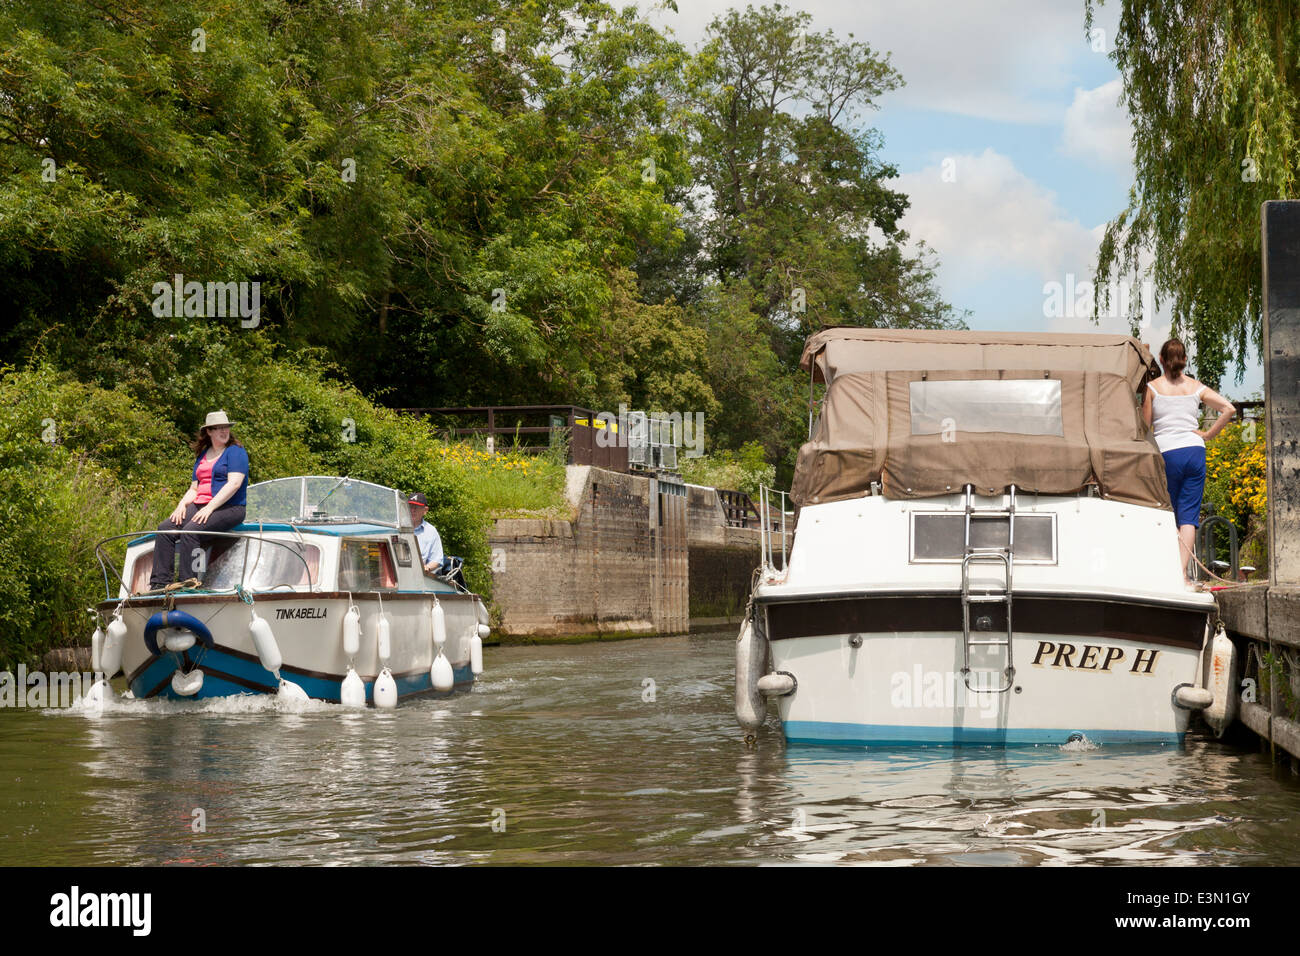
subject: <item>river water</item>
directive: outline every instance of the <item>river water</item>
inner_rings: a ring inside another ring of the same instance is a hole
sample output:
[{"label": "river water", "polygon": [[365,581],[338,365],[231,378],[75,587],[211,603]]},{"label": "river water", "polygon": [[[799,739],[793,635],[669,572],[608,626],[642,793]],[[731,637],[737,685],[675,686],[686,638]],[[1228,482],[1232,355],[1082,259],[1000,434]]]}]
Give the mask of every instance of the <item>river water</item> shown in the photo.
[{"label": "river water", "polygon": [[1300,785],[1261,755],[1190,735],[1184,747],[944,748],[870,751],[786,745],[770,717],[753,751],[746,750],[733,715],[733,633],[596,644],[487,648],[484,675],[471,693],[404,704],[393,712],[351,712],[316,702],[290,713],[266,697],[204,703],[122,702],[93,717],[74,711],[0,710],[0,864],[495,864],[699,864],[833,862],[875,864],[1293,864],[1300,860]]}]

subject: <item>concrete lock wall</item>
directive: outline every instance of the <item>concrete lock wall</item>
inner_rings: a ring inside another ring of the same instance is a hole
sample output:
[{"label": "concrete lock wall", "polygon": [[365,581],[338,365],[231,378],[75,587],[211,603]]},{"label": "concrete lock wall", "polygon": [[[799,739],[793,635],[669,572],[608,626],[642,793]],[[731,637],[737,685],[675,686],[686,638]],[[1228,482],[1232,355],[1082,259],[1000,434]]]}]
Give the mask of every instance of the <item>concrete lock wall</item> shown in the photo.
[{"label": "concrete lock wall", "polygon": [[502,635],[539,637],[596,634],[671,634],[697,627],[738,621],[744,609],[752,576],[760,561],[758,530],[727,528],[715,490],[586,466],[569,466],[567,496],[576,516],[571,520],[539,519],[498,519],[488,539],[493,553],[494,599],[500,610]]}]

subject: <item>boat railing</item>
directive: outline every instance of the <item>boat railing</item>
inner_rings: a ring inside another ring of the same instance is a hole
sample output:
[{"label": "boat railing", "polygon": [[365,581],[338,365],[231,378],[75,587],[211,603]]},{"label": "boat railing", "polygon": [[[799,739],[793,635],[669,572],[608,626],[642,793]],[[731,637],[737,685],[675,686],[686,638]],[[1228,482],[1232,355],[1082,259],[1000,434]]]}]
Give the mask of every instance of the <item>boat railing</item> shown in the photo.
[{"label": "boat railing", "polygon": [[[262,558],[262,547],[267,546],[283,548],[303,565],[304,577],[308,591],[315,591],[316,583],[310,565],[297,546],[297,542],[288,542],[267,538],[260,532],[205,531],[193,530],[172,530],[150,529],[106,537],[95,544],[94,551],[103,575],[106,592],[106,600],[117,600],[112,590],[108,570],[110,565],[127,597],[140,596],[132,594],[131,585],[118,570],[118,565],[105,550],[105,545],[125,539],[143,539],[165,535],[177,537],[184,536],[257,542],[257,554],[250,560],[251,547],[244,547],[238,585],[222,589],[203,589],[213,593],[237,593],[248,588],[250,573],[256,573]],[[271,589],[293,585],[276,584]]]},{"label": "boat railing", "polygon": [[[785,570],[787,565],[788,534],[787,527],[787,517],[791,513],[787,512],[788,493],[760,485],[759,492],[760,501],[759,510],[763,565],[766,570]],[[776,564],[777,547],[776,540],[778,535],[780,540],[780,565]],[[772,514],[775,507],[777,511],[777,517]]]}]

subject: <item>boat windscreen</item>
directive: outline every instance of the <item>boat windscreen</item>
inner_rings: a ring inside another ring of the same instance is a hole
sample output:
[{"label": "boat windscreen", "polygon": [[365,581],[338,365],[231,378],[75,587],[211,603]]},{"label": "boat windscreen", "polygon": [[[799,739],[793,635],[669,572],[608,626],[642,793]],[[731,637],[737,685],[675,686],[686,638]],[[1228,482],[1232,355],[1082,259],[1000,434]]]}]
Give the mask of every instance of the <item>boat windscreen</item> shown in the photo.
[{"label": "boat windscreen", "polygon": [[244,537],[212,558],[203,580],[203,586],[210,590],[231,590],[240,586],[250,590],[261,591],[283,586],[296,587],[317,583],[319,578],[320,551],[315,545],[292,542],[273,542]]},{"label": "boat windscreen", "polygon": [[410,527],[409,511],[402,496],[395,489],[355,479],[318,476],[308,476],[272,480],[251,485],[247,497],[245,523],[269,522],[346,521],[400,527]]}]

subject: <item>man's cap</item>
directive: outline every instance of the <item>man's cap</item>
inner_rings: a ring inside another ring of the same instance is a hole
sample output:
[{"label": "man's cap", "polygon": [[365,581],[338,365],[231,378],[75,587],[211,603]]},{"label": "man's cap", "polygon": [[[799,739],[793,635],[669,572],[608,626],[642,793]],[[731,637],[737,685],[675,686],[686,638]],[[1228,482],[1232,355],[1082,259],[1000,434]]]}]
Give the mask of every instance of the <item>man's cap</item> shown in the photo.
[{"label": "man's cap", "polygon": [[408,500],[408,504],[419,505],[427,508],[428,506],[425,496],[421,493],[415,493],[410,496]]}]

